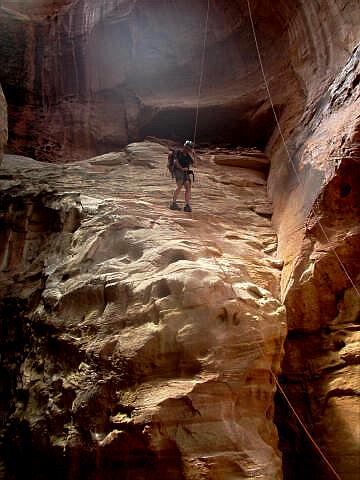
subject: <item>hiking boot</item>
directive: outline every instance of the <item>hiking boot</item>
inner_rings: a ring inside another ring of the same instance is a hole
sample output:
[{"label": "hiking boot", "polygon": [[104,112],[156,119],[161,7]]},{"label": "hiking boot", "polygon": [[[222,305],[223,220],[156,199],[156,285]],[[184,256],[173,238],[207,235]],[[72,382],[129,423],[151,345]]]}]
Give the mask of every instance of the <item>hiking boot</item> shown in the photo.
[{"label": "hiking boot", "polygon": [[183,210],[186,212],[192,212],[192,210],[189,204],[187,204],[185,205]]},{"label": "hiking boot", "polygon": [[173,202],[170,203],[170,209],[173,210],[181,210],[181,208],[177,203],[173,201]]}]

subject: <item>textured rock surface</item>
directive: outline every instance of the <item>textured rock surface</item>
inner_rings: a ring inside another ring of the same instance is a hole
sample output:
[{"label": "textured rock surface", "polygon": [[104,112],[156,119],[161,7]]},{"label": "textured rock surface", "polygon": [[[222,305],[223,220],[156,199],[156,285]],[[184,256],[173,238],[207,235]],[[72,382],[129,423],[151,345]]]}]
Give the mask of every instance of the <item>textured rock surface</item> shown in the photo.
[{"label": "textured rock surface", "polygon": [[239,149],[239,148],[232,153],[226,152],[223,154],[221,153],[221,149],[217,149],[214,155],[214,162],[218,165],[223,165],[237,167],[248,168],[262,171],[266,173],[268,172],[270,163],[268,157],[262,152],[258,150],[254,149]]},{"label": "textured rock surface", "polygon": [[0,164],[1,166],[3,156],[4,146],[6,145],[8,136],[7,117],[7,107],[5,98],[0,84]]},{"label": "textured rock surface", "polygon": [[[359,69],[360,49],[356,48],[326,91],[320,93],[316,106],[310,96],[301,126],[298,130],[292,159],[294,168],[292,172],[279,161],[280,150],[273,157],[273,169],[270,175],[274,202],[274,223],[279,234],[279,254],[284,260],[282,279],[282,296],[287,307],[289,334],[286,344],[286,354],[283,364],[283,380],[288,393],[319,443],[342,477],[357,480],[360,469],[360,435],[356,418],[360,416],[359,383],[360,345],[359,339],[360,291],[360,233],[359,220],[360,192],[358,179],[360,172],[360,104]],[[286,471],[289,478],[302,479],[312,470],[314,478],[327,479],[330,473],[319,462],[319,457],[302,442],[303,434],[294,422],[284,425],[284,419],[279,416],[279,423],[286,439],[283,444]],[[284,188],[279,189],[279,180]]]},{"label": "textured rock surface", "polygon": [[[111,0],[102,5],[93,0],[61,3],[39,2],[15,2],[4,0],[0,12],[0,39],[1,77],[10,106],[13,151],[32,155],[39,159],[64,160],[91,154],[107,152],[125,144],[130,140],[149,135],[177,139],[191,136],[197,97],[206,2],[187,2],[185,7],[183,1]],[[199,140],[264,147],[273,130],[275,123],[263,84],[252,36],[246,3],[229,0],[212,3],[209,24],[208,49],[200,109]],[[321,38],[328,30],[308,39],[307,25],[313,16],[301,2],[293,5],[283,1],[274,3],[263,0],[252,4],[266,69],[268,73],[276,111],[283,114],[285,120],[291,120],[293,127],[299,119],[304,103],[303,86],[304,76],[315,73],[303,70],[312,60],[315,41],[319,43],[319,35],[323,50],[329,38]],[[332,20],[331,33],[336,50],[328,63],[330,72],[336,59],[340,62],[353,38],[350,34],[345,40],[338,32],[338,13],[331,10],[342,9],[330,1],[324,12]],[[340,20],[350,29],[356,23],[351,2],[344,2]],[[321,80],[324,69],[319,58],[317,79]],[[297,48],[300,43],[304,51],[300,59]]]},{"label": "textured rock surface", "polygon": [[3,236],[1,280],[3,348],[7,353],[2,369],[3,389],[2,415],[6,417],[5,447],[8,475],[23,479],[25,465],[28,478],[75,478],[191,479],[282,478],[276,431],[273,421],[275,385],[270,372],[278,373],[286,329],[284,308],[278,300],[280,265],[267,250],[274,251],[277,242],[268,217],[255,211],[269,205],[264,174],[255,170],[214,165],[211,151],[203,152],[195,185],[192,214],[170,211],[167,206],[173,184],[164,174],[167,149],[159,144],[147,142],[129,145],[124,151],[61,167],[46,165],[19,157],[6,157],[1,183]]},{"label": "textured rock surface", "polygon": [[[359,164],[359,51],[355,49],[359,39],[360,8],[358,0],[298,1],[251,1],[265,71],[286,144],[286,150],[275,126],[257,60],[245,1],[213,1],[209,25],[208,48],[200,109],[199,138],[203,142],[264,147],[271,160],[269,190],[274,207],[273,223],[279,235],[278,256],[284,259],[281,296],[287,305],[290,334],[287,341],[283,380],[284,386],[315,437],[345,480],[358,477],[359,437],[353,417],[358,410],[358,297],[335,257],[340,258],[353,282],[358,285],[359,261],[359,192],[357,183]],[[92,175],[127,160],[129,153],[107,154],[132,139],[149,135],[174,138],[192,135],[200,61],[205,2],[112,0],[105,2],[86,0],[59,2],[2,0],[0,10],[0,78],[10,105],[11,150],[44,159],[54,159],[62,162],[106,152],[103,157],[90,160]],[[312,451],[297,426],[282,407],[278,412],[286,479],[296,480],[305,478],[328,479],[329,473]],[[264,178],[244,170],[214,176],[214,183],[225,192],[232,186],[252,188],[254,182],[264,182]],[[265,219],[271,214],[268,201],[247,206]],[[221,159],[222,151],[211,151],[219,162],[234,162],[234,155]],[[276,242],[264,248],[269,253],[276,251]],[[96,208],[96,199],[87,198],[89,208]],[[9,306],[10,318],[21,306]]]}]

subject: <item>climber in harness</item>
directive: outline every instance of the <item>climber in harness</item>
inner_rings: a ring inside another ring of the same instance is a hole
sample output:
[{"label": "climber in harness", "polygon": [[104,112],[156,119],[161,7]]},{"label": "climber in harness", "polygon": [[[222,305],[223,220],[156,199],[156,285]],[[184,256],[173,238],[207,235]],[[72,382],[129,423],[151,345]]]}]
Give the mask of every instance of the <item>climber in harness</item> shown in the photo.
[{"label": "climber in harness", "polygon": [[168,168],[176,182],[177,186],[173,194],[173,198],[170,204],[170,209],[175,210],[181,210],[181,207],[177,204],[177,199],[183,186],[185,189],[185,205],[183,211],[188,212],[192,211],[190,204],[191,188],[191,177],[194,182],[194,174],[190,167],[191,166],[196,166],[195,161],[195,156],[193,150],[194,144],[190,140],[186,140],[182,149],[173,150],[169,153],[168,162]]}]

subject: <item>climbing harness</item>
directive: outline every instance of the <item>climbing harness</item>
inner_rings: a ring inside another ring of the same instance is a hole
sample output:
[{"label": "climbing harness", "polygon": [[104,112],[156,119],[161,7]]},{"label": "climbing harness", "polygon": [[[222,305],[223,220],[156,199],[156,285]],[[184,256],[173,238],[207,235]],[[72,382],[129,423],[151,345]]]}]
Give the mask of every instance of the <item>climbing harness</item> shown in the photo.
[{"label": "climbing harness", "polygon": [[190,170],[190,169],[185,172],[186,179],[190,181],[191,183],[191,177],[190,179],[191,175],[193,180],[193,184],[195,181],[195,176],[193,170]]}]

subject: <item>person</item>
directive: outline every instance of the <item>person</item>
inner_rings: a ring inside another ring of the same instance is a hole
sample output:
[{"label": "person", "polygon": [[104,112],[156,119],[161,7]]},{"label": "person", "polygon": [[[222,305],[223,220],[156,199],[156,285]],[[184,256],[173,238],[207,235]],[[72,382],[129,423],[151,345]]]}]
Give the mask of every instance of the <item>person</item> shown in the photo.
[{"label": "person", "polygon": [[172,202],[170,204],[170,209],[175,210],[181,210],[181,207],[177,204],[177,199],[183,186],[185,189],[185,202],[184,211],[188,212],[192,211],[190,204],[191,192],[191,182],[190,175],[192,174],[192,170],[190,170],[190,166],[196,166],[194,158],[195,158],[193,150],[194,145],[192,141],[186,140],[184,144],[183,148],[175,151],[175,157],[173,173],[177,186],[173,194]]}]

